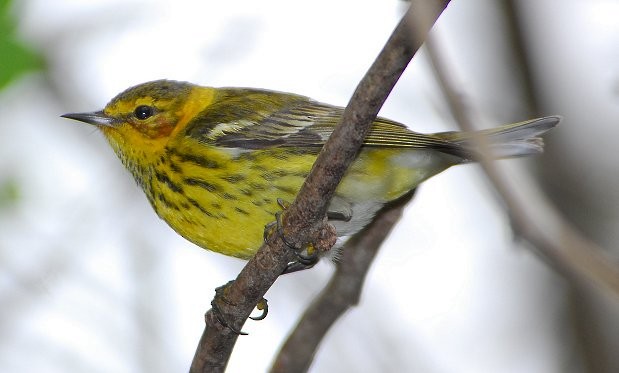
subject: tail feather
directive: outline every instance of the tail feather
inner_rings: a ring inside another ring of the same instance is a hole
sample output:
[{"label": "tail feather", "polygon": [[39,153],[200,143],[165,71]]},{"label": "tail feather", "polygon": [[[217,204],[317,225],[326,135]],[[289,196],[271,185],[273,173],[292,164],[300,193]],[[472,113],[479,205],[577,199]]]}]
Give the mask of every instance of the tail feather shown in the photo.
[{"label": "tail feather", "polygon": [[491,129],[472,132],[445,132],[436,134],[436,136],[462,146],[466,154],[471,155],[466,157],[469,160],[475,160],[480,156],[476,145],[475,138],[480,137],[484,138],[490,148],[492,158],[505,158],[527,156],[542,153],[544,143],[540,135],[555,127],[562,119],[560,116],[550,116],[506,125]]}]

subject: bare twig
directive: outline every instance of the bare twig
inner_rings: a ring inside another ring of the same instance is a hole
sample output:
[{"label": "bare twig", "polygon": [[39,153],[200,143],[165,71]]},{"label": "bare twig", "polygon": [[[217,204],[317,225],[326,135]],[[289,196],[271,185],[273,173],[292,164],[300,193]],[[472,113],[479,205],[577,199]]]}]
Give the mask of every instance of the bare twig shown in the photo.
[{"label": "bare twig", "polygon": [[[391,90],[428,33],[430,27],[447,5],[450,0],[427,0],[413,5],[396,28],[379,55],[356,89],[344,113],[340,123],[323,148],[312,170],[295,201],[285,212],[283,219],[283,231],[288,241],[300,247],[306,244],[319,231],[329,202],[341,178],[354,159],[371,124]],[[216,297],[213,301],[230,327],[240,330],[250,313],[289,262],[295,259],[295,254],[283,241],[279,231],[275,229],[268,241],[247,264],[234,282],[227,286],[222,296]],[[206,325],[191,366],[191,372],[218,372],[224,370],[238,335],[228,327],[222,325],[211,309],[206,315]],[[433,20],[422,27],[417,26],[412,34],[408,17],[412,12],[429,5],[433,6],[428,18]]]},{"label": "bare twig", "polygon": [[[604,250],[580,234],[577,229],[567,222],[539,191],[528,195],[526,199],[510,184],[489,157],[481,157],[481,166],[504,202],[516,232],[529,241],[543,258],[563,275],[586,281],[596,285],[619,298],[619,266],[604,255]],[[460,99],[444,59],[441,56],[436,44],[429,40],[426,47],[437,78],[457,122],[463,130],[471,131],[475,129],[465,106]],[[481,138],[472,138],[484,154],[489,154],[487,145]],[[535,206],[536,214],[531,211],[530,206]]]},{"label": "bare twig", "polygon": [[401,216],[404,208],[412,197],[412,192],[395,203],[379,212],[374,221],[361,232],[349,240],[342,249],[342,257],[337,263],[337,269],[327,286],[308,308],[293,331],[286,340],[274,362],[271,372],[278,373],[307,371],[311,364],[316,351],[319,344],[327,332],[339,317],[350,308],[358,304],[365,277],[382,243]]},{"label": "bare twig", "polygon": [[507,38],[510,43],[510,49],[514,50],[510,57],[511,62],[517,71],[515,79],[517,80],[522,88],[522,97],[525,103],[525,107],[529,114],[538,115],[537,95],[534,86],[530,56],[526,47],[525,37],[523,28],[519,23],[519,19],[517,9],[517,4],[518,0],[502,0],[499,6],[503,9]]}]

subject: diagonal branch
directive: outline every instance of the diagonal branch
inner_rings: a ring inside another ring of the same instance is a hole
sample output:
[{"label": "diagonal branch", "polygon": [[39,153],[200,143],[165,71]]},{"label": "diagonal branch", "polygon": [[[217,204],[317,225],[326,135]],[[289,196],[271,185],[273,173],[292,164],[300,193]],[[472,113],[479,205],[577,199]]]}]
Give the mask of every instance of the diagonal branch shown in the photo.
[{"label": "diagonal branch", "polygon": [[404,208],[414,194],[410,193],[379,212],[370,225],[349,240],[342,249],[342,256],[338,262],[336,271],[327,286],[308,308],[282,347],[273,364],[271,373],[304,372],[309,369],[319,344],[333,324],[350,308],[358,304],[365,278],[370,267],[384,240],[401,217]]},{"label": "diagonal branch", "polygon": [[[616,298],[619,298],[619,267],[616,261],[609,259],[603,249],[583,236],[577,229],[564,219],[561,215],[539,191],[534,191],[525,199],[519,191],[513,187],[490,159],[489,157],[482,157],[481,162],[482,167],[506,206],[507,211],[517,233],[529,241],[543,258],[561,274],[594,284]],[[462,102],[449,73],[450,70],[441,55],[437,44],[430,39],[426,45],[428,54],[437,79],[458,124],[464,131],[474,131],[475,129],[469,115],[468,108]],[[482,154],[489,154],[488,145],[482,139],[474,138]],[[530,208],[535,205],[535,214]]]},{"label": "diagonal branch", "polygon": [[[372,122],[398,79],[427,35],[431,26],[448,4],[450,0],[428,0],[413,3],[356,89],[338,126],[323,148],[312,170],[296,199],[285,212],[283,218],[283,231],[287,241],[300,248],[321,230],[328,204],[338,184],[348,167],[353,161]],[[247,264],[235,280],[224,289],[221,296],[216,296],[212,303],[217,305],[221,315],[230,327],[240,330],[249,315],[268,289],[296,255],[282,240],[281,232],[275,230],[256,254]],[[219,372],[224,370],[238,335],[230,328],[222,325],[211,309],[205,316],[206,325],[192,362],[190,372]],[[410,19],[418,12],[425,16],[421,19],[433,21],[418,24]]]}]

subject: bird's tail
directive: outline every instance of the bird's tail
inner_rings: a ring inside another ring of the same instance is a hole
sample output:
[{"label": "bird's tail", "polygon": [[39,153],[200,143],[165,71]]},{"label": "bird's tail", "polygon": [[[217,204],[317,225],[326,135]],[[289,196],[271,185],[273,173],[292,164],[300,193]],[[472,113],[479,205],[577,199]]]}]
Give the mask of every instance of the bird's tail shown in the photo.
[{"label": "bird's tail", "polygon": [[561,116],[549,116],[547,117],[539,118],[502,126],[496,128],[471,132],[445,132],[434,134],[442,139],[460,145],[466,155],[466,160],[475,160],[479,158],[479,153],[476,138],[482,138],[484,142],[488,145],[492,158],[505,158],[526,156],[541,153],[543,150],[543,139],[539,136],[555,127],[561,120]]}]

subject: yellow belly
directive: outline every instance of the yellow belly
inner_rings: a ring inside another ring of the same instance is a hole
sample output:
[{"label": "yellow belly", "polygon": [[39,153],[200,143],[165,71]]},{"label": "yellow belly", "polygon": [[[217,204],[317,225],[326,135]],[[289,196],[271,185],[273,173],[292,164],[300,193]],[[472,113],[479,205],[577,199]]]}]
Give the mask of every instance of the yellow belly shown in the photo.
[{"label": "yellow belly", "polygon": [[[228,255],[246,259],[251,257],[262,244],[264,226],[274,220],[275,213],[281,210],[277,202],[278,197],[292,203],[315,159],[318,149],[310,153],[292,148],[277,148],[244,152],[215,150],[202,146],[199,156],[189,152],[190,148],[177,150],[157,165],[150,200],[158,215],[182,236],[203,248]],[[353,215],[349,221],[337,222],[338,235],[347,235],[356,232],[369,222],[377,209],[385,203],[399,197],[415,187],[422,181],[447,167],[448,163],[436,161],[438,152],[367,148],[360,153],[336,191],[336,198],[350,204]]]}]

